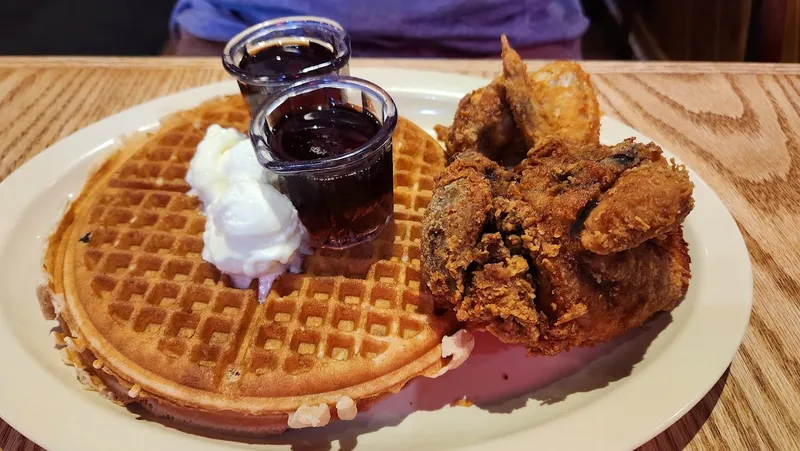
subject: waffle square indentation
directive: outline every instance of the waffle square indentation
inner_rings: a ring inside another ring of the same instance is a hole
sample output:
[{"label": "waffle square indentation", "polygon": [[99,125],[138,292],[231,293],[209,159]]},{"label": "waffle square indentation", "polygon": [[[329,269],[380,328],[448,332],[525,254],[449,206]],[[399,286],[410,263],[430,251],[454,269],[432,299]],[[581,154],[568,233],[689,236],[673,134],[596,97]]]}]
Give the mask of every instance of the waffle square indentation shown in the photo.
[{"label": "waffle square indentation", "polygon": [[354,354],[355,344],[355,340],[352,335],[339,333],[334,333],[328,336],[327,345],[327,349],[326,356],[335,360],[344,361],[350,359]]},{"label": "waffle square indentation", "polygon": [[398,265],[382,261],[375,264],[375,271],[374,280],[380,282],[390,284],[397,284],[400,279],[400,268]]},{"label": "waffle square indentation", "polygon": [[133,257],[127,253],[114,252],[106,255],[104,262],[100,265],[100,272],[111,275],[121,276],[127,272]]},{"label": "waffle square indentation", "polygon": [[175,305],[180,291],[180,287],[179,285],[167,282],[159,282],[154,285],[153,288],[148,295],[146,300],[148,304],[157,305],[166,308]]},{"label": "waffle square indentation", "polygon": [[189,339],[193,337],[200,322],[200,318],[198,315],[190,313],[178,311],[179,312],[173,312],[167,323],[167,327],[165,331],[166,336],[179,337],[185,339]]},{"label": "waffle square indentation", "polygon": [[334,290],[334,279],[324,279],[319,278],[310,280],[307,296],[312,299],[319,301],[324,301],[329,299],[332,297]]},{"label": "waffle square indentation", "polygon": [[165,147],[155,147],[147,150],[147,160],[152,161],[169,161],[172,157],[172,149]]},{"label": "waffle square indentation", "polygon": [[144,252],[159,254],[167,254],[172,246],[175,240],[173,236],[166,234],[154,234],[144,241],[143,248]]},{"label": "waffle square indentation", "polygon": [[367,316],[366,330],[370,334],[379,337],[384,337],[390,334],[391,323],[392,319],[391,316],[374,312],[369,312]]},{"label": "waffle square indentation", "polygon": [[428,176],[420,175],[418,179],[418,186],[420,190],[429,191],[433,191],[435,184],[434,178]]},{"label": "waffle square indentation", "polygon": [[107,226],[112,227],[119,224],[128,224],[133,222],[134,216],[133,212],[126,209],[113,207],[113,208],[108,209],[103,217],[103,225]]},{"label": "waffle square indentation", "polygon": [[298,354],[311,356],[315,355],[320,343],[321,335],[319,332],[312,330],[305,330],[301,329],[296,331],[293,335],[290,342],[290,349]]},{"label": "waffle square indentation", "polygon": [[418,224],[412,224],[410,228],[410,240],[415,243],[419,243],[420,242],[421,234],[421,224],[416,223]]},{"label": "waffle square indentation", "polygon": [[100,227],[89,233],[89,247],[103,249],[111,248],[117,239],[118,233],[116,229],[108,227]]},{"label": "waffle square indentation", "polygon": [[410,187],[412,178],[410,174],[401,172],[395,172],[394,177],[394,183],[395,187]]},{"label": "waffle square indentation", "polygon": [[301,324],[309,328],[318,328],[323,325],[327,312],[328,306],[326,302],[317,301],[313,300],[309,300],[304,303],[301,308],[300,319]]},{"label": "waffle square indentation", "polygon": [[228,341],[231,336],[233,328],[233,324],[231,320],[214,316],[212,316],[207,318],[202,326],[199,337],[202,342],[213,345],[224,346]]},{"label": "waffle square indentation", "polygon": [[273,283],[272,290],[277,296],[282,298],[287,297],[295,297],[299,295],[302,288],[303,278],[300,276],[289,274],[284,274]]},{"label": "waffle square indentation", "polygon": [[190,258],[200,258],[201,256],[204,245],[202,239],[194,237],[182,237],[179,242],[175,254],[179,256]]},{"label": "waffle square indentation", "polygon": [[150,227],[154,225],[157,221],[159,217],[157,214],[149,212],[140,211],[136,216],[132,217],[129,221],[132,227],[139,228]]},{"label": "waffle square indentation", "polygon": [[239,290],[227,290],[227,289],[218,293],[215,298],[212,310],[215,313],[227,316],[235,316],[239,314],[241,310],[246,297],[246,292]]},{"label": "waffle square indentation", "polygon": [[410,209],[412,208],[412,195],[406,192],[401,192],[394,193],[394,202],[395,208]]},{"label": "waffle square indentation", "polygon": [[213,286],[219,282],[222,274],[212,264],[205,262],[199,264],[192,278],[192,280],[196,283],[209,286]]},{"label": "waffle square indentation", "polygon": [[149,162],[144,162],[138,169],[137,174],[139,178],[157,178],[161,170],[161,165],[157,163]]},{"label": "waffle square indentation", "polygon": [[98,263],[102,258],[104,254],[102,251],[91,249],[87,249],[84,254],[84,264],[89,271],[93,271],[96,267]]},{"label": "waffle square indentation", "polygon": [[151,306],[144,306],[139,312],[134,322],[133,328],[135,332],[151,334],[158,334],[162,327],[166,319],[166,312],[164,309]]},{"label": "waffle square indentation", "polygon": [[185,178],[188,168],[184,165],[173,164],[168,166],[162,171],[160,175],[166,180],[182,180]]},{"label": "waffle square indentation", "polygon": [[286,338],[287,328],[281,324],[275,323],[270,323],[261,326],[258,331],[255,343],[256,347],[268,350],[278,350],[282,348]]},{"label": "waffle square indentation", "polygon": [[270,300],[266,310],[267,320],[275,322],[287,322],[291,320],[296,304],[294,300],[274,299]]},{"label": "waffle square indentation", "polygon": [[192,262],[186,260],[174,259],[167,262],[163,272],[163,277],[168,280],[183,281],[188,280],[193,266]]},{"label": "waffle square indentation", "polygon": [[131,268],[131,274],[135,276],[141,276],[149,279],[153,279],[157,278],[163,259],[155,255],[141,255],[136,260]]},{"label": "waffle square indentation", "polygon": [[365,299],[365,289],[363,284],[355,281],[343,281],[340,285],[338,299],[339,301],[349,305],[360,305]]},{"label": "waffle square indentation", "polygon": [[168,214],[161,217],[161,218],[156,227],[157,230],[168,231],[166,232],[182,230],[185,226],[187,222],[187,218],[181,215],[175,214]]},{"label": "waffle square indentation", "polygon": [[123,233],[120,237],[119,241],[116,246],[117,248],[125,250],[138,250],[143,243],[147,235],[140,231],[134,230],[130,230]]},{"label": "waffle square indentation", "polygon": [[144,296],[149,286],[147,282],[141,279],[126,279],[122,281],[119,293],[117,297],[120,301],[135,303],[140,303],[144,298]]},{"label": "waffle square indentation", "polygon": [[397,292],[394,288],[386,285],[377,285],[372,289],[370,297],[372,305],[381,309],[390,309],[394,308],[396,304]]},{"label": "waffle square indentation", "polygon": [[406,267],[404,271],[405,271],[405,285],[414,290],[419,290],[420,286],[420,272],[418,268],[412,267]]},{"label": "waffle square indentation", "polygon": [[200,313],[206,310],[211,301],[212,295],[212,290],[198,286],[191,285],[186,287],[180,299],[179,304],[182,309],[186,312],[191,312]]},{"label": "waffle square indentation", "polygon": [[424,214],[425,210],[431,199],[431,194],[425,193],[419,193],[414,199],[412,208],[419,213]]},{"label": "waffle square indentation", "polygon": [[337,304],[335,308],[332,320],[332,325],[340,331],[346,332],[350,332],[354,331],[359,322],[361,312],[359,308],[354,306],[341,304]]},{"label": "waffle square indentation", "polygon": [[158,209],[166,207],[169,202],[170,202],[171,196],[167,194],[159,193],[152,193],[147,196],[143,206],[150,209]]},{"label": "waffle square indentation", "polygon": [[199,211],[201,204],[198,198],[182,194],[172,197],[172,200],[168,206],[168,210],[173,211],[181,212],[186,211]]}]

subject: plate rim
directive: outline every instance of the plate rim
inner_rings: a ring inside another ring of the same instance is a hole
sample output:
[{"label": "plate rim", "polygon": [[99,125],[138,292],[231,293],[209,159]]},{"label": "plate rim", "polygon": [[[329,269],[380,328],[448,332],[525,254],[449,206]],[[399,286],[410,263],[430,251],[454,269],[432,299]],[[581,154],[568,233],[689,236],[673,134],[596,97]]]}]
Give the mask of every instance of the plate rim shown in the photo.
[{"label": "plate rim", "polygon": [[[83,158],[89,158],[99,152],[118,145],[120,139],[131,133],[152,128],[166,115],[193,106],[217,96],[238,92],[234,81],[224,81],[193,88],[153,99],[100,120],[77,131],[40,152],[10,174],[0,185],[0,203],[13,214],[0,216],[0,247],[6,247],[8,231],[12,228],[8,219],[19,213],[29,205],[21,200],[25,197],[10,195],[21,187],[26,175],[71,157],[56,155],[73,145],[85,150],[71,152]],[[692,396],[678,403],[679,407],[660,407],[671,412],[657,415],[660,419],[636,420],[652,425],[626,434],[602,434],[612,442],[594,443],[604,449],[632,449],[656,436],[683,416],[705,396],[722,375],[738,351],[747,328],[752,308],[753,284],[752,266],[744,240],[734,219],[717,194],[695,173],[689,169],[696,188],[700,187],[711,195],[710,199],[722,209],[721,218],[726,228],[735,227],[736,239],[728,245],[741,257],[735,260],[742,277],[742,299],[747,305],[747,313],[737,315],[738,324],[730,329],[739,330],[738,336],[731,331],[726,356],[715,355],[716,371],[707,370],[702,383],[695,382]],[[379,81],[388,92],[422,93],[430,95],[459,98],[467,91],[484,85],[490,80],[459,74],[419,70],[366,67],[352,69],[355,76]],[[42,423],[41,415],[25,415],[6,402],[17,397],[12,393],[10,371],[2,371],[0,375],[0,402],[0,416],[12,427],[32,441],[53,451],[64,449],[78,449],[77,434],[72,434],[64,427],[53,429]],[[598,399],[547,424],[552,428],[554,423],[567,424],[595,414],[593,431],[600,431],[600,424],[612,430],[627,429],[628,417],[623,421],[602,414],[602,407],[611,401]],[[464,448],[474,450],[507,446],[535,436],[536,426]],[[14,356],[31,359],[8,330],[0,327],[0,361]],[[635,378],[638,383],[618,387],[614,390],[628,392],[645,383],[647,373],[656,370],[658,366],[650,364]],[[152,117],[151,122],[134,130],[127,126],[128,119],[146,116]],[[644,135],[615,119],[604,115],[603,122],[613,121],[615,127],[622,127],[638,138],[648,139]],[[562,436],[564,448],[580,444],[570,441],[581,435],[572,433]],[[216,449],[218,442],[209,440],[207,447],[193,441],[194,447]],[[69,165],[57,171],[63,174],[78,160],[70,159]],[[3,294],[0,292],[0,317],[3,316]],[[674,341],[664,351],[675,351],[677,345]],[[48,189],[46,184],[42,184],[41,191]],[[40,371],[35,365],[30,370]],[[121,134],[112,130],[124,130]],[[31,286],[31,298],[35,290]],[[166,437],[158,433],[158,438]],[[93,443],[85,443],[89,448]]]}]

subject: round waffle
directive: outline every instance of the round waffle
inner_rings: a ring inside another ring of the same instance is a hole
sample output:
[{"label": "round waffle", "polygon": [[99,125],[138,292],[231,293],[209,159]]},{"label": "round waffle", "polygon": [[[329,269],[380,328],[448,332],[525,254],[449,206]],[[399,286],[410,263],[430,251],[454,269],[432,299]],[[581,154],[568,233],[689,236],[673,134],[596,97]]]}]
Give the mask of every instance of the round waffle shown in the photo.
[{"label": "round waffle", "polygon": [[305,260],[303,274],[285,274],[277,280],[263,305],[257,302],[255,287],[239,291],[210,264],[201,259],[205,221],[198,199],[186,195],[189,187],[184,178],[195,149],[210,123],[246,130],[249,117],[239,96],[215,100],[165,120],[157,133],[130,140],[92,175],[49,241],[45,258],[46,286],[40,293],[45,311],[58,318],[63,334],[55,334],[66,361],[77,368],[81,382],[122,404],[137,402],[159,415],[210,429],[247,434],[279,433],[286,429],[289,416],[302,406],[327,405],[334,419],[337,415],[335,406],[344,396],[353,399],[361,411],[384,394],[396,392],[415,376],[437,374],[448,362],[441,357],[441,340],[457,328],[450,315],[437,316],[428,293],[420,292],[420,223],[437,175],[445,164],[442,148],[421,129],[401,118],[394,137],[395,220],[377,240],[345,251],[319,250]]}]

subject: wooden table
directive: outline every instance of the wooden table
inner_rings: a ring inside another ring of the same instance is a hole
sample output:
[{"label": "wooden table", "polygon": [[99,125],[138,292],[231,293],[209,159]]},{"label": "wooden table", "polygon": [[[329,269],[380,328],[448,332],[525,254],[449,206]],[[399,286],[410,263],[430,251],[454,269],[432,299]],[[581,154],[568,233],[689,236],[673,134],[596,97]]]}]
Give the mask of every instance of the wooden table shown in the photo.
[{"label": "wooden table", "polygon": [[[585,62],[584,67],[592,73],[604,111],[637,129],[668,148],[702,176],[719,195],[738,221],[754,264],[755,298],[751,321],[742,346],[731,367],[700,403],[673,426],[641,448],[645,450],[800,449],[800,274],[800,70],[800,66],[728,64]],[[0,58],[0,181],[35,154],[77,130],[107,116],[153,98],[228,78],[216,58],[53,58]],[[352,67],[381,66],[449,71],[492,78],[500,68],[499,61],[385,60],[353,60]],[[40,449],[0,420],[0,451]]]}]

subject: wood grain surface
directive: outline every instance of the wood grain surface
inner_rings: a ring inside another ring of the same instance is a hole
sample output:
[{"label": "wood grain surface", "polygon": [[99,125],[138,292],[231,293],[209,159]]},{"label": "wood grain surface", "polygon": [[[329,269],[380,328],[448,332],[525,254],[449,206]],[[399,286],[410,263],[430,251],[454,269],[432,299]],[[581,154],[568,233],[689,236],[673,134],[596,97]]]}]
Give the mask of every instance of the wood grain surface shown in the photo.
[{"label": "wood grain surface", "polygon": [[[800,450],[800,272],[800,65],[777,65],[587,62],[583,66],[592,73],[604,112],[634,127],[672,151],[706,180],[734,215],[744,235],[754,267],[755,300],[750,324],[741,348],[728,371],[695,408],[659,436],[643,446],[641,450]],[[217,59],[177,58],[0,58],[0,181],[34,155],[77,130],[107,116],[153,98],[228,78]],[[449,71],[492,78],[500,67],[498,60],[355,60],[352,67],[381,66]],[[0,451],[40,449],[0,420]]]}]

